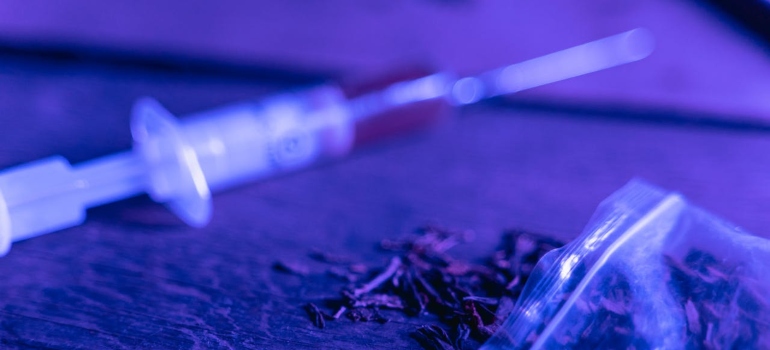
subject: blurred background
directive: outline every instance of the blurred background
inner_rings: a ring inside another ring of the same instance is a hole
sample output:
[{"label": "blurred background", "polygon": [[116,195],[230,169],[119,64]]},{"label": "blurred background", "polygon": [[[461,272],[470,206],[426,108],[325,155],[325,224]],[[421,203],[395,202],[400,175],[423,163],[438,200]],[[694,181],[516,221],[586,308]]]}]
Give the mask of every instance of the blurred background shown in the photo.
[{"label": "blurred background", "polygon": [[644,60],[460,109],[455,119],[424,133],[401,137],[353,153],[345,159],[213,196],[214,216],[206,228],[192,229],[144,196],[91,209],[84,225],[20,242],[0,262],[0,348],[226,348],[317,349],[320,343],[332,348],[415,348],[418,344],[408,336],[419,321],[408,316],[383,325],[372,322],[347,328],[316,330],[298,304],[326,295],[338,281],[317,269],[308,280],[275,272],[272,267],[278,258],[306,259],[312,248],[350,255],[357,261],[383,262],[375,246],[384,238],[395,238],[428,222],[477,232],[477,240],[457,252],[464,257],[478,257],[493,250],[503,229],[523,229],[567,241],[577,236],[602,200],[636,176],[683,194],[694,203],[754,233],[770,238],[770,137],[770,3],[766,0],[380,0],[182,1],[160,0],[1,0],[0,5],[0,169],[59,154],[75,164],[131,148],[131,108],[140,96],[153,96],[177,116],[327,80],[361,81],[409,66],[471,74],[525,60],[643,26],[655,36],[656,50]]},{"label": "blurred background", "polygon": [[154,64],[219,66],[242,71],[291,72],[332,78],[370,75],[404,64],[421,64],[462,73],[471,73],[533,57],[637,27],[648,27],[657,37],[657,52],[642,65],[632,65],[533,90],[519,97],[529,103],[550,103],[608,108],[635,108],[677,115],[692,113],[692,117],[753,121],[770,119],[770,55],[760,39],[770,24],[765,0],[708,1],[660,0],[591,0],[580,2],[557,0],[532,2],[500,0],[414,0],[244,1],[240,0],[204,1],[86,1],[6,0],[0,3],[0,46],[7,51],[95,57]]}]

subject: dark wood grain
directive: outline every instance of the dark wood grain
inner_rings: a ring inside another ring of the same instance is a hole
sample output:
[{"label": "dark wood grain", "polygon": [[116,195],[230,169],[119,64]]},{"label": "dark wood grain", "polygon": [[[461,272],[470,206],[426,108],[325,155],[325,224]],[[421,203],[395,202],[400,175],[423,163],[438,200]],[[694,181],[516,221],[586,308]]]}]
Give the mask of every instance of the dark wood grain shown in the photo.
[{"label": "dark wood grain", "polygon": [[[360,261],[385,265],[389,257],[376,252],[373,245],[382,238],[396,236],[426,222],[475,230],[479,238],[456,254],[473,258],[489,252],[504,228],[517,227],[544,232],[566,240],[578,234],[599,201],[633,177],[642,177],[667,188],[679,190],[697,203],[758,234],[768,235],[770,144],[767,133],[640,123],[633,121],[576,118],[562,114],[478,106],[463,110],[454,121],[428,133],[413,135],[374,146],[341,161],[216,195],[214,221],[205,229],[188,229],[160,206],[143,197],[91,210],[86,225],[15,244],[10,254],[0,260],[0,345],[10,348],[154,348],[387,349],[419,347],[408,334],[425,321],[391,314],[393,321],[388,324],[329,322],[324,330],[314,327],[301,306],[334,295],[343,284],[324,275],[325,266],[313,263],[305,256],[312,246],[349,255]],[[132,100],[141,95],[153,95],[180,114],[259,94],[282,86],[177,74],[153,74],[100,67],[5,60],[0,63],[0,166],[10,166],[59,152],[76,162],[129,147],[128,114]],[[274,272],[270,267],[280,257],[306,262],[312,271],[307,278]]]}]

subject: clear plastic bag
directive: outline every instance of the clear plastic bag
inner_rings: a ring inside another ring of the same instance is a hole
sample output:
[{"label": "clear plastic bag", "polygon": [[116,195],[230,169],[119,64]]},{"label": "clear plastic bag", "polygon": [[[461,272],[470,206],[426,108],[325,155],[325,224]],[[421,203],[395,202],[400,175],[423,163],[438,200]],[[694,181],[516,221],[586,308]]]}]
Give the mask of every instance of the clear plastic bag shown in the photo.
[{"label": "clear plastic bag", "polygon": [[538,264],[523,291],[514,312],[481,349],[770,349],[770,279],[766,278],[770,264],[770,240],[751,235],[701,209],[691,205],[679,194],[667,192],[636,179],[602,202],[582,235],[568,245],[547,254]]}]

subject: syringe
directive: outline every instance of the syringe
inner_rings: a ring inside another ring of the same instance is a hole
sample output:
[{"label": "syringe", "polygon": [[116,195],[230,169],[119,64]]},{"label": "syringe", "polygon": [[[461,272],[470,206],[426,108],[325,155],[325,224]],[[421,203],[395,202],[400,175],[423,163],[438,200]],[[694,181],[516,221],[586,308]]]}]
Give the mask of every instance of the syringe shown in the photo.
[{"label": "syringe", "polygon": [[366,130],[387,112],[404,106],[432,101],[453,106],[471,104],[487,98],[508,94],[639,60],[652,53],[652,37],[646,30],[637,29],[474,76],[459,78],[445,72],[394,83],[382,89],[352,97],[334,84],[237,104],[192,115],[178,120],[157,102],[148,98],[140,99],[133,108],[131,127],[134,143],[132,150],[72,166],[63,157],[55,156],[8,169],[0,173],[0,255],[5,255],[14,242],[81,224],[85,219],[86,209],[146,193],[156,202],[164,203],[187,224],[196,227],[207,225],[212,213],[211,193],[248,181],[257,180],[305,167],[323,159],[343,156],[365,138]]}]

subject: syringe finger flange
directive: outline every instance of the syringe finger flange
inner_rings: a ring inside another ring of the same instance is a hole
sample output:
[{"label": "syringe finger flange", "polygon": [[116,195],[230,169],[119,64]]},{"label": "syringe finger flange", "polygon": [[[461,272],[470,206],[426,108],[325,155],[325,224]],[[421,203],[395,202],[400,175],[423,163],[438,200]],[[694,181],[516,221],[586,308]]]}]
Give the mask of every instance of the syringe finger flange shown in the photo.
[{"label": "syringe finger flange", "polygon": [[212,208],[210,191],[195,150],[186,139],[177,120],[156,100],[149,98],[142,98],[136,102],[133,109],[131,130],[134,138],[134,152],[145,161],[149,174],[150,184],[147,192],[154,200],[165,204],[186,223],[195,227],[204,226],[210,221]]}]

